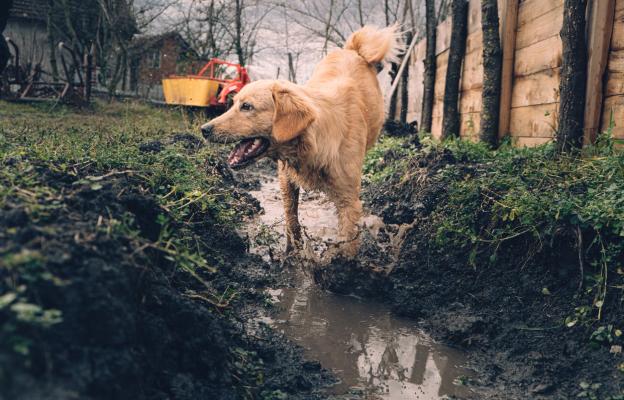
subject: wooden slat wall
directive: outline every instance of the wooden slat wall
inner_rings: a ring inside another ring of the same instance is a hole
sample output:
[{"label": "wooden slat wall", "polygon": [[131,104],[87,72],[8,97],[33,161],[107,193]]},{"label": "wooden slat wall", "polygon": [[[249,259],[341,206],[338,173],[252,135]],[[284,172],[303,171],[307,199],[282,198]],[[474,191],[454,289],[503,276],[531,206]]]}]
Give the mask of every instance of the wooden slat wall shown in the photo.
[{"label": "wooden slat wall", "polygon": [[[552,140],[557,126],[560,74],[562,58],[562,43],[559,35],[563,21],[563,0],[520,0],[518,8],[513,86],[511,98],[510,131],[515,143],[522,146],[530,146],[542,144]],[[476,140],[480,129],[481,94],[483,81],[481,13],[479,0],[470,0],[467,46],[462,74],[460,107],[461,119],[461,137]],[[624,0],[616,0],[616,12],[607,71],[601,129],[607,129],[612,112],[615,124],[614,132],[617,137],[624,138]],[[447,68],[451,21],[447,20],[438,26],[436,48],[437,64],[432,133],[435,138],[441,135],[444,86]],[[408,121],[420,120],[422,104],[425,39],[415,47],[410,66]],[[499,10],[501,14],[505,11],[504,0],[499,0]]]},{"label": "wooden slat wall", "polygon": [[515,59],[510,121],[510,133],[518,145],[537,145],[549,141],[554,135],[557,123],[557,112],[559,101],[559,87],[562,56],[562,43],[559,35],[563,21],[563,0],[524,0],[519,3]]},{"label": "wooden slat wall", "polygon": [[614,136],[621,139],[624,138],[624,0],[616,0],[616,7],[609,59],[607,67],[607,73],[605,91],[605,99],[603,105],[602,125],[600,129],[605,130],[610,126],[612,115],[614,125],[613,132]]}]

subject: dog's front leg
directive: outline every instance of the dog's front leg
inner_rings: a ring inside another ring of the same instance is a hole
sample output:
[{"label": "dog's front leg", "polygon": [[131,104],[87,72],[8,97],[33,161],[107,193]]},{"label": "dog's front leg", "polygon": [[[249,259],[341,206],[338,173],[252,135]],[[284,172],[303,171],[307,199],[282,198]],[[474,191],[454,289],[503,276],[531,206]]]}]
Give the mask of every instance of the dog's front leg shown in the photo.
[{"label": "dog's front leg", "polygon": [[340,199],[336,204],[338,215],[339,229],[339,233],[338,237],[339,241],[343,242],[340,247],[343,254],[349,257],[353,257],[357,255],[360,243],[359,237],[358,224],[362,214],[362,204],[358,197],[352,198]]},{"label": "dog's front leg", "polygon": [[298,218],[298,207],[300,187],[293,182],[288,175],[287,170],[288,167],[281,161],[278,162],[278,169],[279,179],[285,214],[286,236],[286,254],[297,248],[301,248],[302,243],[301,230]]}]

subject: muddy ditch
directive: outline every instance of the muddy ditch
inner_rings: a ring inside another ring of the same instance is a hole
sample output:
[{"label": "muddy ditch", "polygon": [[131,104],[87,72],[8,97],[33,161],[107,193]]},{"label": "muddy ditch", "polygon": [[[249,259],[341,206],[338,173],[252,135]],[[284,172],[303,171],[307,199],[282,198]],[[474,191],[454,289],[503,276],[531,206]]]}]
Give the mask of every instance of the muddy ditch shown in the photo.
[{"label": "muddy ditch", "polygon": [[[247,244],[228,226],[222,225],[210,209],[195,208],[185,220],[167,220],[168,210],[160,206],[142,177],[121,171],[100,171],[78,167],[72,173],[60,172],[59,166],[28,160],[10,159],[1,168],[15,168],[20,178],[38,189],[22,188],[12,191],[0,212],[0,327],[0,399],[208,399],[275,398],[316,399],[326,397],[317,391],[336,380],[317,363],[304,360],[300,349],[270,329],[248,327],[266,299],[262,291],[278,273],[258,257],[246,253]],[[183,237],[196,239],[206,251],[203,262],[175,248],[184,248],[177,240]],[[11,182],[2,182],[4,189],[15,190]],[[215,165],[207,165],[207,171],[215,171]]]},{"label": "muddy ditch", "polygon": [[[319,266],[329,262],[332,244],[338,232],[334,206],[321,194],[303,191],[299,211],[300,221],[305,230],[306,246],[301,254],[286,256],[280,252],[283,245],[283,211],[278,181],[274,175],[268,174],[268,166],[263,165],[241,173],[257,184],[249,193],[258,200],[263,212],[249,219],[242,233],[250,238],[251,252],[263,256],[266,262],[283,266],[280,280],[265,290],[270,295],[274,310],[257,321],[283,333],[286,337],[304,348],[304,355],[308,358],[320,361],[322,366],[333,371],[339,382],[323,391],[330,397],[340,399],[431,399],[448,398],[479,399],[479,391],[468,385],[474,374],[463,351],[436,342],[413,320],[397,317],[384,303],[358,296],[343,295],[324,290],[315,283],[314,278]],[[392,254],[393,240],[403,230],[397,226],[387,226],[375,215],[366,215],[362,221],[368,244],[380,238],[384,247],[368,259],[370,268],[388,266],[396,256]]]},{"label": "muddy ditch", "polygon": [[[319,193],[302,193],[300,216],[307,242],[302,254],[284,256],[282,211],[274,164],[266,161],[235,174],[215,158],[208,159],[203,172],[231,190],[231,197],[218,206],[239,216],[237,222],[223,223],[216,209],[193,203],[181,217],[158,202],[153,188],[140,173],[94,170],[86,164],[61,173],[62,166],[25,159],[6,159],[3,168],[18,170],[19,179],[0,182],[4,188],[13,188],[20,180],[31,185],[12,192],[0,213],[0,363],[0,399],[251,399],[568,399],[576,396],[616,400],[624,385],[619,355],[609,351],[620,339],[607,343],[588,342],[591,327],[578,325],[567,328],[563,321],[587,300],[588,294],[579,293],[578,253],[569,230],[558,233],[555,241],[538,249],[521,236],[502,245],[495,264],[485,262],[486,253],[474,257],[463,247],[435,246],[441,210],[449,199],[449,185],[438,177],[450,168],[461,177],[476,177],[485,167],[444,149],[426,151],[375,181],[366,181],[363,196],[369,213],[362,221],[362,248],[354,261],[331,257],[332,240],[337,236],[334,209]],[[139,144],[141,153],[156,156],[178,145],[191,155],[204,145],[194,135],[178,134],[168,139]],[[421,147],[416,139],[379,157],[386,167]],[[604,324],[621,328],[621,307],[610,296]],[[189,249],[188,243],[202,249],[202,257],[174,249]],[[411,128],[399,125],[397,137]]]},{"label": "muddy ditch", "polygon": [[[575,232],[561,228],[549,243],[537,243],[522,236],[507,240],[496,249],[496,262],[486,250],[474,255],[468,247],[435,245],[439,239],[440,215],[448,216],[459,211],[445,208],[449,197],[449,183],[439,178],[449,168],[463,179],[476,176],[491,166],[465,161],[446,148],[422,153],[388,177],[364,187],[365,205],[389,224],[397,224],[407,227],[396,259],[387,267],[380,267],[380,254],[386,254],[379,240],[366,240],[356,260],[336,260],[314,271],[316,282],[322,287],[337,293],[363,296],[389,305],[394,313],[418,322],[418,326],[437,340],[462,349],[473,371],[470,383],[483,399],[558,399],[581,398],[621,399],[624,388],[624,376],[622,370],[621,340],[611,333],[600,338],[604,331],[614,332],[621,324],[624,313],[615,283],[611,283],[611,297],[604,297],[610,312],[599,321],[582,326],[570,317],[589,310],[594,293],[578,290],[581,279],[592,284],[595,273],[586,269],[582,277],[579,271],[579,251]],[[385,155],[391,164],[396,156],[392,151]],[[610,282],[622,282],[614,270]],[[589,248],[583,256],[589,260],[592,254]],[[591,261],[585,261],[587,269]]]}]

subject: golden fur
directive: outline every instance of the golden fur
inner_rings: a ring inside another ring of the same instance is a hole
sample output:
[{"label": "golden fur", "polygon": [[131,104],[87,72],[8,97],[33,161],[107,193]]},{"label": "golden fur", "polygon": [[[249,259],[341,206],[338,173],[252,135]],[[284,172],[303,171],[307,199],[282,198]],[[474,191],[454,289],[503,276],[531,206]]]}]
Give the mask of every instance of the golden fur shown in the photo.
[{"label": "golden fur", "polygon": [[310,80],[303,86],[289,82],[262,80],[247,85],[236,96],[231,110],[201,127],[208,140],[228,142],[249,138],[264,138],[270,142],[266,155],[277,161],[286,219],[287,251],[300,244],[301,235],[297,212],[300,187],[324,192],[337,208],[339,224],[339,240],[345,242],[343,249],[347,255],[354,255],[358,248],[357,225],[362,213],[360,195],[362,166],[366,151],[374,145],[379,135],[384,119],[383,98],[376,75],[376,64],[384,60],[394,60],[401,47],[396,26],[383,29],[365,27],[351,35],[344,48],[329,53],[316,67]]}]

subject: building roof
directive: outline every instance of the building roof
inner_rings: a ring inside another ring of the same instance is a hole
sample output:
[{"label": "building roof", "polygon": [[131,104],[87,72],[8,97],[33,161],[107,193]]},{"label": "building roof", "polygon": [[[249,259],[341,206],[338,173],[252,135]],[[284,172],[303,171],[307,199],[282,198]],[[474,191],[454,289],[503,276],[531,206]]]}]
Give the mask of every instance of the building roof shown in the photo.
[{"label": "building roof", "polygon": [[10,18],[19,18],[46,22],[49,9],[48,0],[13,0],[13,5],[9,12]]}]

